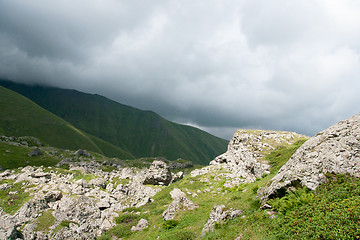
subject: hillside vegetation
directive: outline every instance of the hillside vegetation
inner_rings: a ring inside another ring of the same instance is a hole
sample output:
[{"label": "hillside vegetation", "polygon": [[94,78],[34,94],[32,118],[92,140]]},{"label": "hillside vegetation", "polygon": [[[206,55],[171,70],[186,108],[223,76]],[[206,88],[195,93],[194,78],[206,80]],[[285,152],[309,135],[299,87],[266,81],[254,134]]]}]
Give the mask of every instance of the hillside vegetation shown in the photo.
[{"label": "hillside vegetation", "polygon": [[170,160],[174,160],[178,158],[186,159],[196,163],[204,165],[220,154],[226,151],[228,141],[214,136],[199,129],[171,122],[163,118],[154,112],[141,110],[121,104],[98,95],[87,94],[73,90],[35,86],[29,86],[0,80],[0,84],[21,94],[27,97],[49,111],[69,122],[77,128],[123,149],[131,153],[137,158],[142,157],[163,156]]},{"label": "hillside vegetation", "polygon": [[35,136],[43,143],[60,148],[69,149],[77,149],[81,148],[111,156],[116,156],[120,158],[130,159],[134,157],[129,153],[98,138],[85,133],[59,117],[39,106],[25,97],[21,95],[3,87],[0,87],[0,104],[1,108],[0,115],[0,135],[13,136]]},{"label": "hillside vegetation", "polygon": [[[151,158],[132,160],[124,160],[112,159],[93,152],[82,155],[72,151],[40,146],[37,138],[27,137],[1,137],[0,142],[0,165],[11,170],[0,172],[0,186],[3,190],[0,195],[0,206],[4,211],[0,217],[12,230],[11,216],[21,223],[21,228],[15,231],[20,237],[23,233],[26,238],[35,231],[38,237],[50,237],[50,239],[65,239],[73,234],[75,239],[81,239],[85,233],[90,240],[95,238],[94,232],[102,231],[95,239],[136,239],[187,240],[192,239],[221,240],[248,239],[256,240],[267,239],[358,239],[360,235],[360,191],[360,179],[346,175],[326,174],[327,181],[314,191],[304,188],[293,189],[286,192],[285,196],[274,198],[268,201],[273,209],[261,209],[261,202],[258,196],[259,189],[265,187],[284,165],[299,149],[307,139],[297,139],[292,143],[277,143],[277,148],[271,151],[266,151],[262,159],[271,165],[271,170],[253,182],[245,182],[229,185],[233,179],[229,177],[230,172],[226,165],[219,164],[196,169],[190,173],[189,169],[177,169],[189,173],[181,179],[167,186],[161,185],[144,185],[139,179],[152,174],[156,177],[163,169],[153,172],[148,169],[152,161],[160,159]],[[191,201],[196,207],[188,210],[186,205],[179,205],[174,219],[164,220],[164,212],[168,211],[175,201],[171,195],[176,189],[186,196],[181,201]],[[216,221],[210,231],[204,231],[216,206],[224,209],[216,216],[223,216],[227,212],[237,210],[239,215],[232,217],[228,216],[222,220]],[[132,230],[142,220],[149,225],[140,231]],[[28,156],[36,147],[42,150],[42,156]],[[44,199],[49,203],[40,210],[34,209],[30,206],[42,206]],[[28,218],[21,218],[23,211],[33,214]],[[26,165],[38,166],[33,168]],[[178,170],[172,169],[173,174]]]}]

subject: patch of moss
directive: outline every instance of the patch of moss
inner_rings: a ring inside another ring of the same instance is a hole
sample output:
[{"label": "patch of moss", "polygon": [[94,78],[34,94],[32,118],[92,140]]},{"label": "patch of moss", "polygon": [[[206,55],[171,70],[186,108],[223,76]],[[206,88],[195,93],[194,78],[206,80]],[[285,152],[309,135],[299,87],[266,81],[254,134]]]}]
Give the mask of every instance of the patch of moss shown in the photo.
[{"label": "patch of moss", "polygon": [[50,227],[55,224],[55,218],[52,214],[52,212],[55,210],[47,210],[43,212],[42,215],[37,218],[37,221],[38,223],[34,231],[43,231],[48,232]]}]

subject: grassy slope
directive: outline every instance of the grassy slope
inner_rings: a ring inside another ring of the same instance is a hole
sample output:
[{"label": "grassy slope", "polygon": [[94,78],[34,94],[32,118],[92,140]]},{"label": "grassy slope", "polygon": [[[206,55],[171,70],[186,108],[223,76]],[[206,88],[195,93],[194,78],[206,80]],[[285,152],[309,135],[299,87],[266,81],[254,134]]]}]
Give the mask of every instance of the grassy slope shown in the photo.
[{"label": "grassy slope", "polygon": [[223,139],[213,136],[201,130],[191,127],[178,124],[165,120],[154,112],[144,111],[118,103],[101,96],[82,93],[77,91],[54,88],[49,88],[33,86],[29,86],[7,82],[0,81],[0,84],[20,93],[29,98],[41,106],[59,116],[72,124],[78,128],[102,139],[130,152],[136,157],[163,156],[171,160],[179,158],[187,159],[196,163],[205,164],[212,160],[216,156],[226,151],[228,141]]},{"label": "grassy slope", "polygon": [[[154,201],[133,211],[140,211],[140,217],[149,220],[149,227],[141,232],[130,232],[131,226],[136,225],[138,220],[128,224],[120,223],[100,239],[111,239],[112,235],[116,235],[125,239],[160,239],[164,240],[183,239],[213,239],[232,240],[241,235],[244,237],[240,239],[272,239],[272,222],[265,210],[259,210],[260,202],[256,197],[258,188],[265,186],[268,181],[273,177],[280,168],[301,145],[307,139],[303,139],[291,145],[284,145],[269,154],[266,158],[273,166],[270,174],[263,178],[253,183],[244,184],[231,188],[227,188],[223,186],[225,179],[222,179],[221,174],[224,170],[220,169],[213,173],[195,177],[187,176],[182,180],[173,184],[168,187],[164,187],[163,190],[153,197]],[[168,230],[163,227],[166,223],[162,219],[161,215],[172,201],[170,195],[170,191],[175,188],[180,188],[183,192],[197,193],[199,195],[195,197],[188,196],[193,202],[198,204],[200,207],[192,211],[184,211],[177,215],[176,219],[179,223],[174,227]],[[243,217],[236,218],[223,223],[218,224],[215,231],[207,234],[202,238],[199,237],[203,227],[207,221],[211,210],[213,206],[224,204],[227,208],[243,209]],[[124,215],[132,215],[125,212]],[[208,188],[210,191],[203,191]]]},{"label": "grassy slope", "polygon": [[56,147],[68,149],[78,149],[80,148],[101,153],[104,153],[99,146],[105,149],[105,155],[108,151],[112,155],[116,155],[120,157],[131,157],[131,154],[126,154],[123,150],[104,142],[99,139],[90,136],[81,131],[62,119],[55,115],[40,107],[28,99],[21,95],[5,88],[0,87],[0,104],[1,108],[0,115],[0,134],[10,136],[34,136],[40,139],[42,142]]}]

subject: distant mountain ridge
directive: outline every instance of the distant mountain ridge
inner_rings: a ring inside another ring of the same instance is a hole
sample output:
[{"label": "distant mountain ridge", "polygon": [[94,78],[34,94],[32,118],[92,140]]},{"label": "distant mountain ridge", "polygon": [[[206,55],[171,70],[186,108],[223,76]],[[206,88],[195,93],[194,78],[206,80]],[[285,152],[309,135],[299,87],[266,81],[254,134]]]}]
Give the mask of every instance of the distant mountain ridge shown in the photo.
[{"label": "distant mountain ridge", "polygon": [[22,94],[44,108],[67,121],[76,127],[88,133],[112,144],[131,153],[136,157],[143,157],[162,156],[172,160],[179,158],[189,160],[195,163],[206,164],[220,154],[226,151],[228,141],[214,136],[202,130],[192,127],[175,123],[167,120],[155,113],[150,111],[144,111],[118,103],[100,95],[83,93],[75,90],[72,90],[40,86],[30,86],[13,82],[0,80],[0,85]]},{"label": "distant mountain ridge", "polygon": [[22,95],[0,86],[0,104],[1,108],[0,115],[0,135],[15,136],[34,136],[40,139],[43,143],[62,148],[75,150],[81,148],[107,155],[108,156],[116,156],[120,158],[131,159],[135,158],[131,154],[96,137],[83,132],[54,114],[44,109]]}]

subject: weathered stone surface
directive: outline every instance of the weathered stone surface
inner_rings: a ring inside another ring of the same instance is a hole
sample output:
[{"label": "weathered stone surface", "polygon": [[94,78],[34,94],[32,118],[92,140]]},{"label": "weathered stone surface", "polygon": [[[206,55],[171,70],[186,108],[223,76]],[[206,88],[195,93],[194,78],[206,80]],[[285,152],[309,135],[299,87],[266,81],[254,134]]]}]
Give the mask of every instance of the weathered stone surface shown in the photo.
[{"label": "weathered stone surface", "polygon": [[171,171],[170,170],[166,163],[162,161],[155,160],[150,167],[150,168],[144,179],[144,184],[159,185],[169,185],[172,179]]},{"label": "weathered stone surface", "polygon": [[82,156],[90,157],[90,153],[89,152],[85,150],[80,149],[76,151],[75,154],[75,155]]},{"label": "weathered stone surface", "polygon": [[209,217],[208,221],[203,228],[201,236],[205,235],[207,233],[205,232],[214,231],[215,224],[218,223],[222,222],[228,219],[232,219],[241,215],[242,215],[242,211],[240,210],[236,210],[232,209],[226,210],[226,209],[225,205],[221,205],[217,206],[214,206],[211,211]]},{"label": "weathered stone surface", "polygon": [[176,182],[180,180],[184,177],[184,173],[181,171],[179,172],[178,172],[172,176],[172,178],[171,183],[172,183]]},{"label": "weathered stone surface", "polygon": [[28,155],[29,156],[37,156],[42,155],[42,153],[40,149],[39,148],[35,148],[35,149],[31,151]]},{"label": "weathered stone surface", "polygon": [[148,221],[145,219],[140,219],[137,225],[132,227],[131,230],[132,231],[141,231],[148,227]]},{"label": "weathered stone surface", "polygon": [[[44,168],[40,167],[35,168],[30,166],[25,167],[18,171],[5,171],[0,174],[0,180],[15,180],[14,184],[21,183],[32,199],[25,203],[14,215],[5,214],[0,207],[0,239],[11,239],[10,234],[15,235],[17,227],[21,227],[24,239],[95,239],[106,231],[115,226],[115,219],[118,215],[118,212],[128,207],[139,207],[151,201],[151,197],[161,190],[158,186],[144,186],[143,182],[145,170],[141,170],[131,169],[131,179],[119,184],[119,181],[125,180],[123,175],[121,169],[113,171],[110,173],[104,172],[99,169],[100,165],[95,162],[78,162],[69,162],[73,167],[83,167],[89,172],[98,177],[87,183],[84,179],[74,180],[73,173],[58,173],[56,169],[44,172]],[[36,231],[37,219],[45,211],[50,211],[55,219],[55,224],[45,231]],[[55,234],[52,232],[62,221],[72,221],[68,227],[64,227]],[[13,182],[0,185],[3,190],[11,189]],[[112,187],[105,191],[99,187],[105,187],[107,180]],[[18,194],[18,191],[10,191],[14,194]],[[1,224],[8,226],[3,228]],[[111,183],[112,179],[116,181]],[[116,188],[113,184],[117,184]]]},{"label": "weathered stone surface", "polygon": [[162,216],[164,220],[168,220],[173,219],[180,210],[193,210],[198,207],[198,205],[193,203],[190,199],[186,197],[186,194],[179,189],[175,188],[174,190],[170,192],[171,196],[174,200],[163,213]]},{"label": "weathered stone surface", "polygon": [[259,189],[258,194],[264,202],[270,197],[275,196],[294,185],[301,185],[313,190],[317,188],[322,183],[326,181],[325,173],[349,174],[360,178],[360,113],[348,119],[340,122],[332,126],[320,133],[310,139],[301,146],[289,160],[269,182],[265,189]]},{"label": "weathered stone surface", "polygon": [[171,162],[173,161],[169,162],[169,164],[168,164],[170,169],[175,169],[190,168],[194,166],[193,163],[188,161],[184,162]]},{"label": "weathered stone surface", "polygon": [[57,201],[61,199],[63,195],[62,194],[60,191],[53,191],[46,193],[44,196],[44,198],[47,203],[52,202],[53,202]]},{"label": "weathered stone surface", "polygon": [[104,189],[106,188],[106,181],[102,178],[96,178],[89,181],[89,183],[90,185],[97,186]]},{"label": "weathered stone surface", "polygon": [[256,180],[256,178],[261,178],[263,174],[269,173],[270,166],[262,159],[264,153],[273,150],[278,146],[284,143],[292,143],[300,138],[304,138],[305,136],[290,132],[269,131],[255,130],[238,130],[229,143],[227,152],[219,156],[209,163],[212,165],[224,164],[232,174],[232,178],[238,177],[245,178],[247,182],[252,182]]}]

